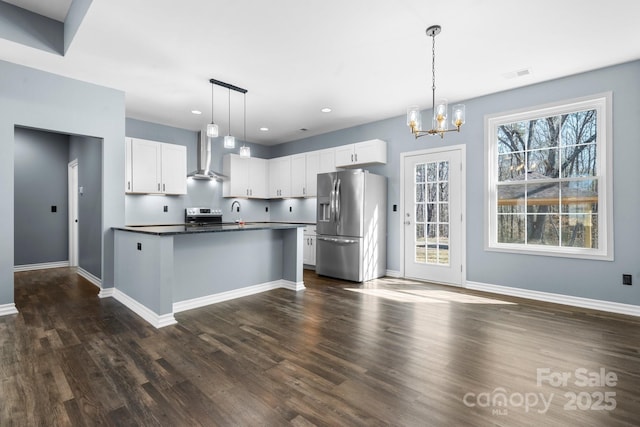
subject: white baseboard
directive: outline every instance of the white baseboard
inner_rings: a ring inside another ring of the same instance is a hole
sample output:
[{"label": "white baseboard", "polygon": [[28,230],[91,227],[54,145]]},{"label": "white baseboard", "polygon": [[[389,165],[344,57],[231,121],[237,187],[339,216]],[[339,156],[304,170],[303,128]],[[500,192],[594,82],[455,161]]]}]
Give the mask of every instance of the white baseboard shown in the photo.
[{"label": "white baseboard", "polygon": [[402,278],[401,273],[400,271],[392,270],[386,270],[386,276],[396,278]]},{"label": "white baseboard", "polygon": [[167,326],[172,325],[177,323],[172,313],[161,315],[159,315],[118,289],[114,289],[112,293],[113,297],[146,321],[156,328],[161,328]]},{"label": "white baseboard", "polygon": [[100,293],[99,291],[98,297],[101,298],[113,297],[115,292],[115,288],[113,287],[109,288],[101,288]]},{"label": "white baseboard", "polygon": [[49,269],[56,268],[69,267],[69,261],[58,261],[60,262],[38,263],[34,264],[18,265],[14,266],[14,272],[30,271],[34,270]]},{"label": "white baseboard", "polygon": [[518,288],[467,281],[466,288],[469,289],[530,299],[572,306],[603,311],[634,316],[640,316],[640,306],[614,302],[598,300],[552,293],[524,289]]},{"label": "white baseboard", "polygon": [[305,289],[304,282],[293,282],[285,280],[276,280],[276,281],[250,286],[234,290],[222,292],[205,296],[173,303],[173,312],[177,313],[217,303],[233,299],[252,295],[279,288],[283,288],[295,291],[299,291]]},{"label": "white baseboard", "polygon": [[81,276],[94,285],[99,288],[102,289],[101,283],[101,279],[89,272],[78,266],[77,270],[77,274]]},{"label": "white baseboard", "polygon": [[9,303],[11,304],[6,304],[0,305],[0,316],[10,315],[14,314],[18,314],[18,310],[16,308],[14,303]]}]

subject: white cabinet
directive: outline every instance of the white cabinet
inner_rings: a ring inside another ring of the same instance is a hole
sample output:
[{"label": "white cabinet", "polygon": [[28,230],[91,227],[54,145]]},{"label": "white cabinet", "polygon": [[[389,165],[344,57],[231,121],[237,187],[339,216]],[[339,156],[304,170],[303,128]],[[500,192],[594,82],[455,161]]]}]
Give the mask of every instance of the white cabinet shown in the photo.
[{"label": "white cabinet", "polygon": [[278,198],[291,197],[291,156],[286,156],[269,160],[269,198]]},{"label": "white cabinet", "polygon": [[162,187],[161,192],[164,194],[187,194],[187,174],[186,147],[180,145],[161,143],[161,181]]},{"label": "white cabinet", "polygon": [[303,265],[315,266],[316,262],[316,225],[309,225],[305,227],[304,234],[303,259]]},{"label": "white cabinet", "polygon": [[232,197],[255,198],[263,199],[268,197],[268,189],[267,160],[253,157],[249,158],[243,158],[236,154],[226,154],[223,159],[223,173],[230,178],[223,182],[223,197]]},{"label": "white cabinet", "polygon": [[317,175],[320,170],[320,151],[314,151],[306,153],[306,165],[305,176],[306,186],[305,197],[317,197]]},{"label": "white cabinet", "polygon": [[335,151],[335,161],[336,167],[352,167],[373,164],[386,164],[387,159],[386,142],[378,139],[377,139],[337,147]]},{"label": "white cabinet", "polygon": [[318,173],[323,173],[334,172],[336,169],[336,158],[335,149],[331,148],[331,149],[320,150],[319,153],[320,160],[319,163],[319,169]]},{"label": "white cabinet", "polygon": [[291,188],[291,197],[303,197],[307,196],[307,189],[308,187],[306,169],[307,171],[307,156],[306,152],[301,154],[293,155],[290,160],[291,164],[290,174]]},{"label": "white cabinet", "polygon": [[126,174],[125,191],[129,193],[154,194],[168,194],[179,195],[187,193],[186,179],[187,153],[185,146],[164,143],[128,137],[125,141],[125,162]]}]

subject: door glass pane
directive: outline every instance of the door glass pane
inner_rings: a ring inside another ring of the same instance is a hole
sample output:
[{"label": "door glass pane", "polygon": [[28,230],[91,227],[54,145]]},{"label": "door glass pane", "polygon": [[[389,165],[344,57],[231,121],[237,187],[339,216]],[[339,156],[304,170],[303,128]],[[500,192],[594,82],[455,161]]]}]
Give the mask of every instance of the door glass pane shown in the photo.
[{"label": "door glass pane", "polygon": [[439,161],[416,164],[414,173],[415,179],[416,208],[415,215],[415,238],[414,243],[415,251],[414,256],[415,262],[420,263],[440,265],[449,265],[449,161]]}]

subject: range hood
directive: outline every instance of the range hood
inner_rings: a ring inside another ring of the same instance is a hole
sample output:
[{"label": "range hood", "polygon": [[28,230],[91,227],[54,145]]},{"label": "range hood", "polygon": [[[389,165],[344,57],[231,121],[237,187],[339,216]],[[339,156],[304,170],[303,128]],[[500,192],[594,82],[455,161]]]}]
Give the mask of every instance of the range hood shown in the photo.
[{"label": "range hood", "polygon": [[208,180],[215,179],[219,181],[228,178],[225,175],[211,170],[211,139],[206,135],[206,131],[198,131],[197,152],[197,169],[186,176],[196,179]]}]

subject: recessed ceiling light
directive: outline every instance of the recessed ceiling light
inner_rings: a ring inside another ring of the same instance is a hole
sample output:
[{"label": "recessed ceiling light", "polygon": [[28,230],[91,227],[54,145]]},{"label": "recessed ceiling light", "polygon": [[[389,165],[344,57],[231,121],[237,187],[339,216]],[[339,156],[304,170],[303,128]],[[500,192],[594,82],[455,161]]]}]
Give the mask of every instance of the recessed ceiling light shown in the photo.
[{"label": "recessed ceiling light", "polygon": [[328,113],[332,111],[332,109],[327,107],[324,108],[323,109],[322,107],[321,112],[326,113]]},{"label": "recessed ceiling light", "polygon": [[200,115],[203,113],[199,110],[192,110],[191,113],[195,115]]},{"label": "recessed ceiling light", "polygon": [[267,127],[260,127],[259,130],[265,132],[269,131],[269,128]]}]

